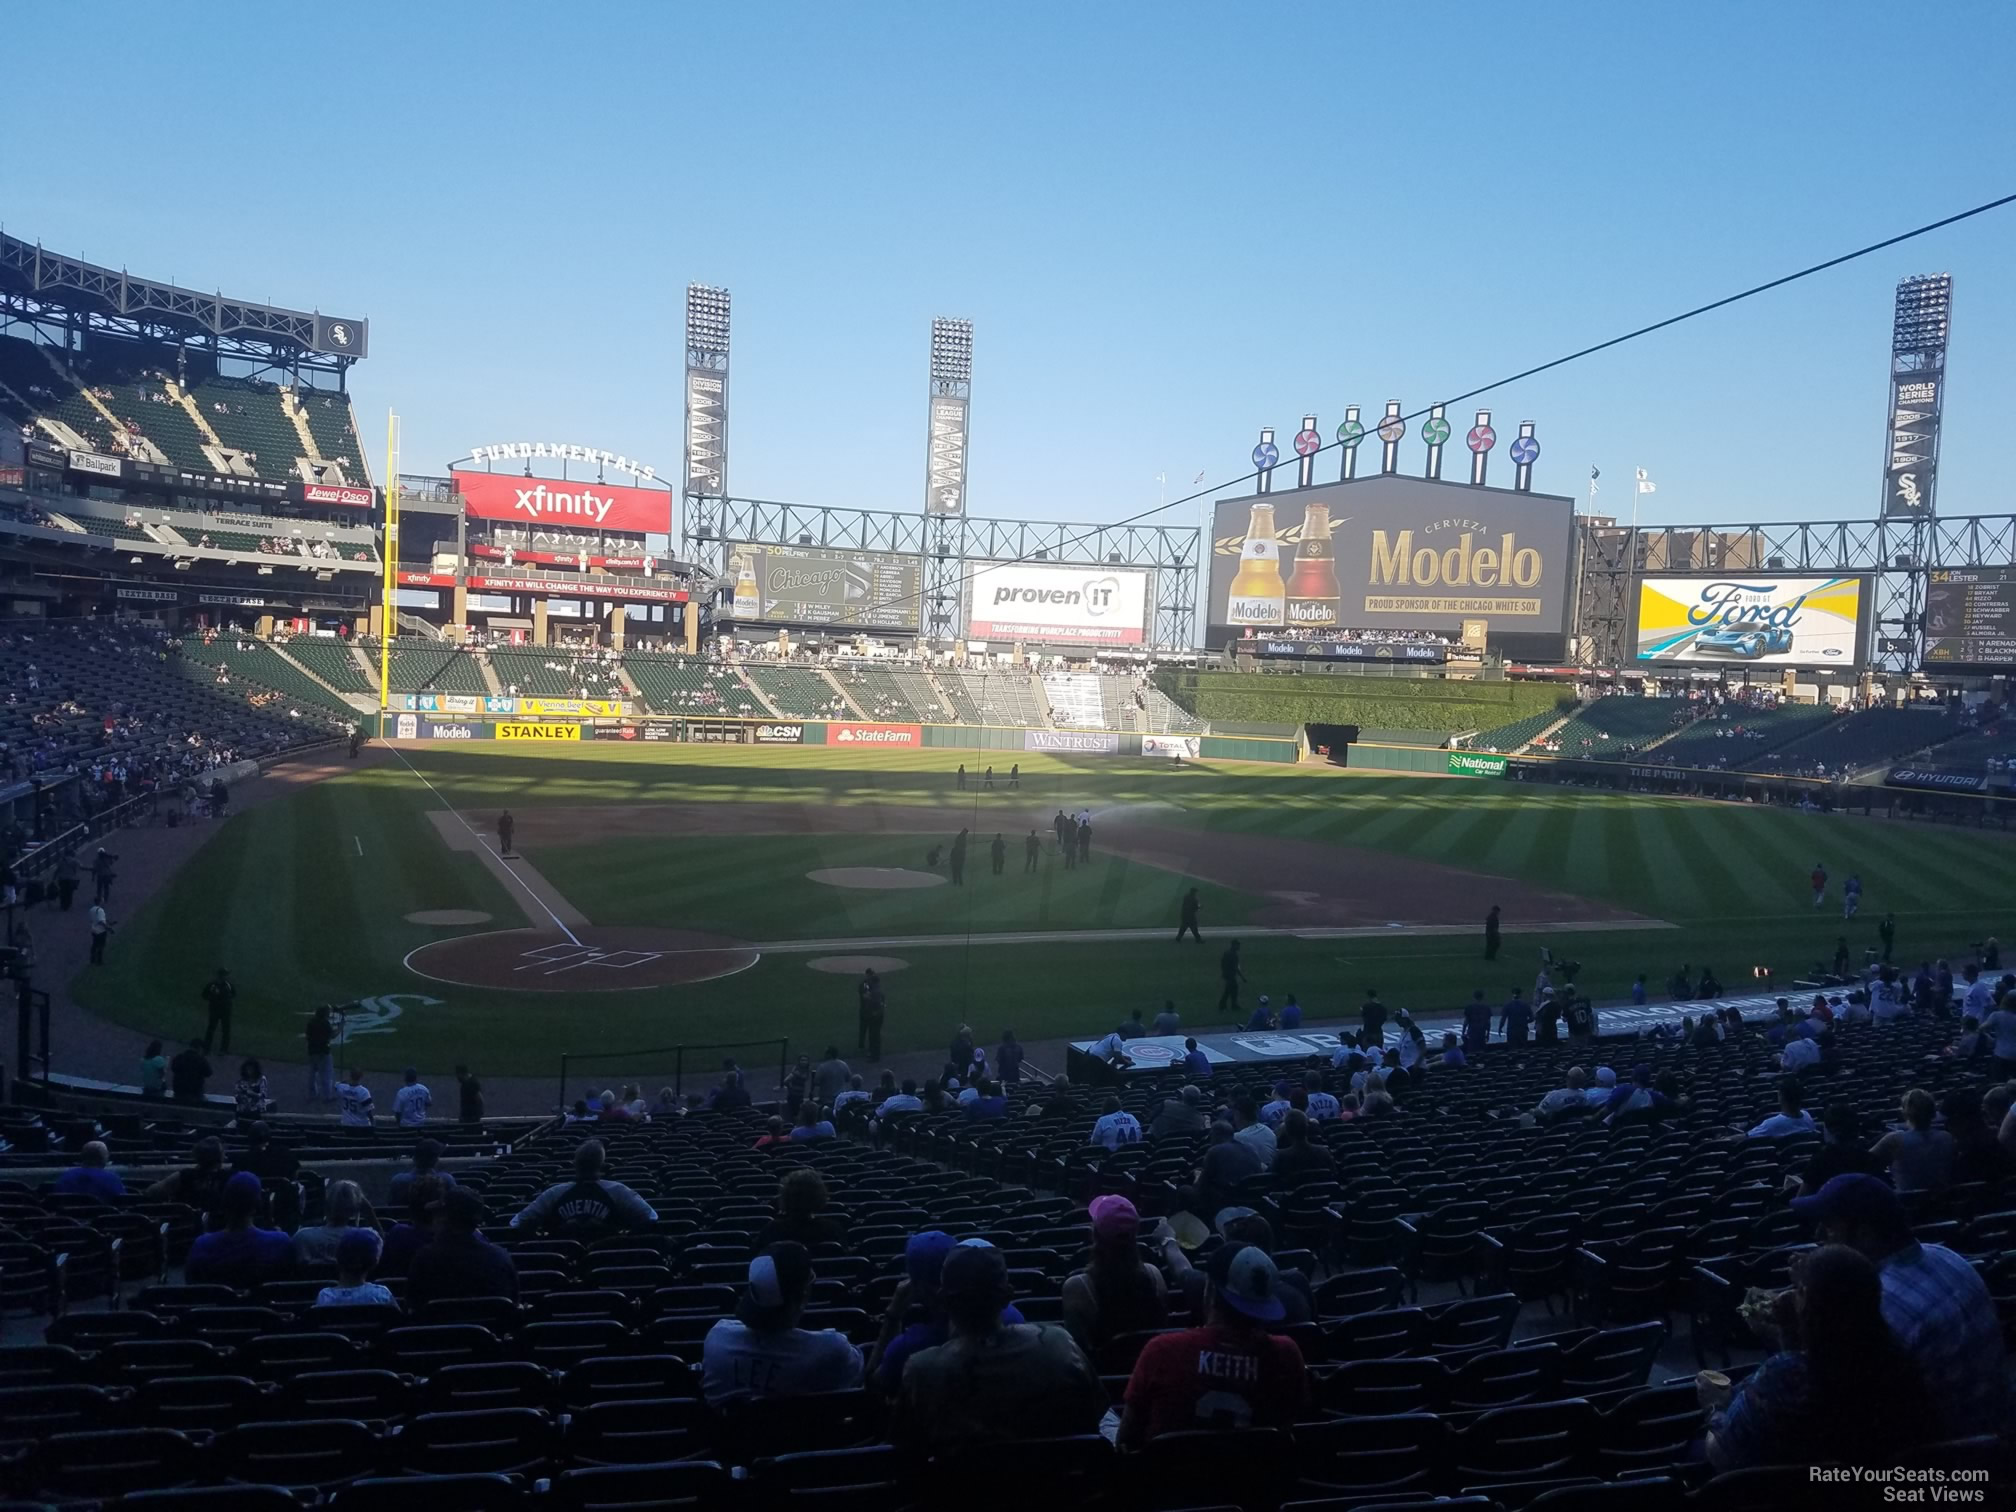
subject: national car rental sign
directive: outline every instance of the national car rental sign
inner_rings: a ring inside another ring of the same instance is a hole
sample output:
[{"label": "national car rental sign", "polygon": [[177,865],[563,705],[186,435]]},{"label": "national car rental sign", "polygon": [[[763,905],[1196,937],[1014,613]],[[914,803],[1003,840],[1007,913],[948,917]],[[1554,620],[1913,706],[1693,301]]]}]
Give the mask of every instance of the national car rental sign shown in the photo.
[{"label": "national car rental sign", "polygon": [[454,469],[451,476],[469,517],[562,529],[669,534],[671,526],[671,495],[667,490]]}]

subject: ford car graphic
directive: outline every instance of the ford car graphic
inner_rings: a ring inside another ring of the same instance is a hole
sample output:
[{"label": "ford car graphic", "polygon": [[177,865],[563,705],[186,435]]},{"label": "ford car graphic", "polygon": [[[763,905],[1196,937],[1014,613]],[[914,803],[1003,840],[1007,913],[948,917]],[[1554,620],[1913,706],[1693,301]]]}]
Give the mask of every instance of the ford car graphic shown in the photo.
[{"label": "ford car graphic", "polygon": [[1695,650],[1701,654],[1725,655],[1748,659],[1791,652],[1794,642],[1793,630],[1785,626],[1743,625],[1721,625],[1701,632],[1695,639]]}]

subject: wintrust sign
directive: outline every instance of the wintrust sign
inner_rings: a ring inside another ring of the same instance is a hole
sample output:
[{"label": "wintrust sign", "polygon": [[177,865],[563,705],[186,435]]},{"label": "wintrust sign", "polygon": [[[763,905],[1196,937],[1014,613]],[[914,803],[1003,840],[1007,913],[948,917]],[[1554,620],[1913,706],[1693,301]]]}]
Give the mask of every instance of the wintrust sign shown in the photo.
[{"label": "wintrust sign", "polygon": [[589,527],[597,530],[669,534],[671,520],[670,495],[667,491],[606,484],[451,470],[454,486],[469,517],[563,527]]}]

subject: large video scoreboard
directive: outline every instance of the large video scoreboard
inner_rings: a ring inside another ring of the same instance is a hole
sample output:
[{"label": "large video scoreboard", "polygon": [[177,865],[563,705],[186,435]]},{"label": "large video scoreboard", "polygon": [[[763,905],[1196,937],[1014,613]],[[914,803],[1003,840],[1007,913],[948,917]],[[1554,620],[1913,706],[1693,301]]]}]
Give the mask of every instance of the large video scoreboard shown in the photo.
[{"label": "large video scoreboard", "polygon": [[1924,665],[1929,668],[1966,667],[2005,668],[2016,664],[2016,567],[1934,569],[1927,576]]}]

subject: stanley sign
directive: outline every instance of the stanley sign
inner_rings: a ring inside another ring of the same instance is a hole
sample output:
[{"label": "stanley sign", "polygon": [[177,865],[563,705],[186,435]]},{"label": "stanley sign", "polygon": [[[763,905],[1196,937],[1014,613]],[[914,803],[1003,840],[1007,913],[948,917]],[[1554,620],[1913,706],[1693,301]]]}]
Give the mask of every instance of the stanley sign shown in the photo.
[{"label": "stanley sign", "polygon": [[1423,630],[1458,636],[1466,620],[1484,620],[1489,644],[1522,655],[1558,655],[1572,606],[1573,501],[1563,497],[1384,474],[1346,482],[1218,501],[1210,557],[1207,635],[1209,645],[1280,630]]}]

